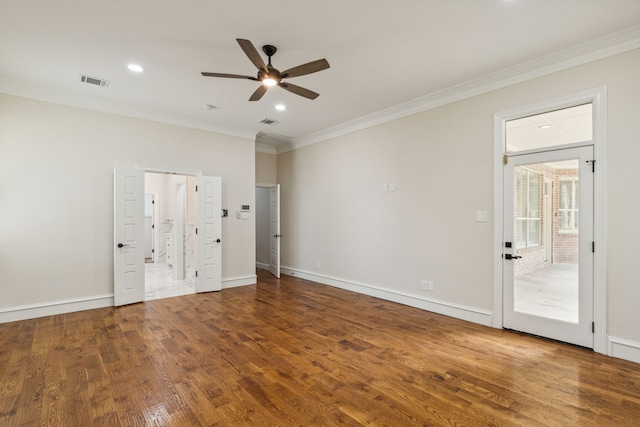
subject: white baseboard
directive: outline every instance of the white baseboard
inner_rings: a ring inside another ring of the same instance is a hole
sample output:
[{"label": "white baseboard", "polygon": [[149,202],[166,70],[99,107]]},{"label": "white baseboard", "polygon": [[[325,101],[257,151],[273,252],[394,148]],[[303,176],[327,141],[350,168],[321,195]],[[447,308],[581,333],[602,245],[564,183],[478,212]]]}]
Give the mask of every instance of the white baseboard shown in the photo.
[{"label": "white baseboard", "polygon": [[61,314],[113,306],[113,294],[108,294],[79,298],[55,301],[51,302],[27,305],[14,307],[0,308],[0,323],[4,323]]},{"label": "white baseboard", "polygon": [[270,266],[269,264],[265,263],[256,262],[256,268],[265,270],[269,270]]},{"label": "white baseboard", "polygon": [[257,275],[250,275],[248,276],[243,276],[239,277],[222,279],[222,289],[226,289],[236,287],[250,285],[255,285],[257,282]]},{"label": "white baseboard", "polygon": [[608,336],[607,339],[607,354],[611,356],[638,363],[640,363],[640,343],[624,339]]},{"label": "white baseboard", "polygon": [[281,273],[288,275],[355,292],[379,298],[436,313],[468,321],[487,326],[492,326],[492,312],[488,310],[440,301],[389,289],[351,281],[287,267],[281,267]]}]

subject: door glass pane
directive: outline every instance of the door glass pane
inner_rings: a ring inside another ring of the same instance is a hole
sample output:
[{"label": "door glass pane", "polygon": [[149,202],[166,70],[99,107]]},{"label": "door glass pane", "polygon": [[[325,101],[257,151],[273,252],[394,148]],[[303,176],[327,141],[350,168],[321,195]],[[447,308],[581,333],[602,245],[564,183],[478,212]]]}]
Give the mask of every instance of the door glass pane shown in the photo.
[{"label": "door glass pane", "polygon": [[587,141],[592,141],[592,103],[577,106],[508,121],[506,125],[506,152],[510,153]]},{"label": "door glass pane", "polygon": [[514,271],[514,311],[574,323],[578,323],[578,260],[579,238],[578,228],[579,206],[579,164],[578,160],[535,164],[515,167],[514,200],[516,252],[521,258],[515,260]]}]

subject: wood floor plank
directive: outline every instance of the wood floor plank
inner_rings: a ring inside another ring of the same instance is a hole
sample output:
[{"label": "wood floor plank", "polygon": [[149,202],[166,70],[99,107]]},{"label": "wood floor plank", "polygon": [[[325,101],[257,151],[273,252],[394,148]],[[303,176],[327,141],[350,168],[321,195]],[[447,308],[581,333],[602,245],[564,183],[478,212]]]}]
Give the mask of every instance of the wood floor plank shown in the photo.
[{"label": "wood floor plank", "polygon": [[640,365],[600,355],[589,350],[503,330],[494,329],[291,277],[277,279],[260,270],[258,284],[209,293],[164,299],[117,308],[105,308],[0,325],[0,426],[236,426],[359,426],[464,425],[527,426],[601,426],[640,425]]}]

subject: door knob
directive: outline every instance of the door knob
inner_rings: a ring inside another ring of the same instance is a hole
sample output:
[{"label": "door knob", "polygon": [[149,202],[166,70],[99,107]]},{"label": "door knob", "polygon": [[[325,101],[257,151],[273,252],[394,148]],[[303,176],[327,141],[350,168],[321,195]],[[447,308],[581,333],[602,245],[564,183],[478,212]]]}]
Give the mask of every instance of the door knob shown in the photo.
[{"label": "door knob", "polygon": [[219,243],[221,242],[221,239],[217,239],[216,242]]},{"label": "door knob", "polygon": [[130,246],[127,244],[118,243],[117,247],[120,248],[124,247],[125,246]]},{"label": "door knob", "polygon": [[522,256],[509,254],[505,254],[504,257],[504,258],[508,260],[511,259],[518,259],[522,258]]}]

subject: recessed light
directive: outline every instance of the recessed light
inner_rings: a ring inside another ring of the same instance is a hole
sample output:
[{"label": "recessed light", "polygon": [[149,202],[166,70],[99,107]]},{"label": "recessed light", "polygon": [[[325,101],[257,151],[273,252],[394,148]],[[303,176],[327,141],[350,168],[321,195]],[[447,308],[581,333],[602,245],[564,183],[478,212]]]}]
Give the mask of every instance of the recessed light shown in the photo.
[{"label": "recessed light", "polygon": [[203,109],[208,110],[212,110],[216,108],[214,105],[208,104],[204,104],[202,107]]},{"label": "recessed light", "polygon": [[279,111],[282,111],[286,110],[286,106],[282,104],[278,104],[274,107]]},{"label": "recessed light", "polygon": [[129,64],[128,67],[129,70],[138,73],[140,73],[144,71],[143,67],[137,64]]},{"label": "recessed light", "polygon": [[537,128],[542,129],[547,129],[553,127],[549,124],[544,124],[542,125],[541,125]]}]

